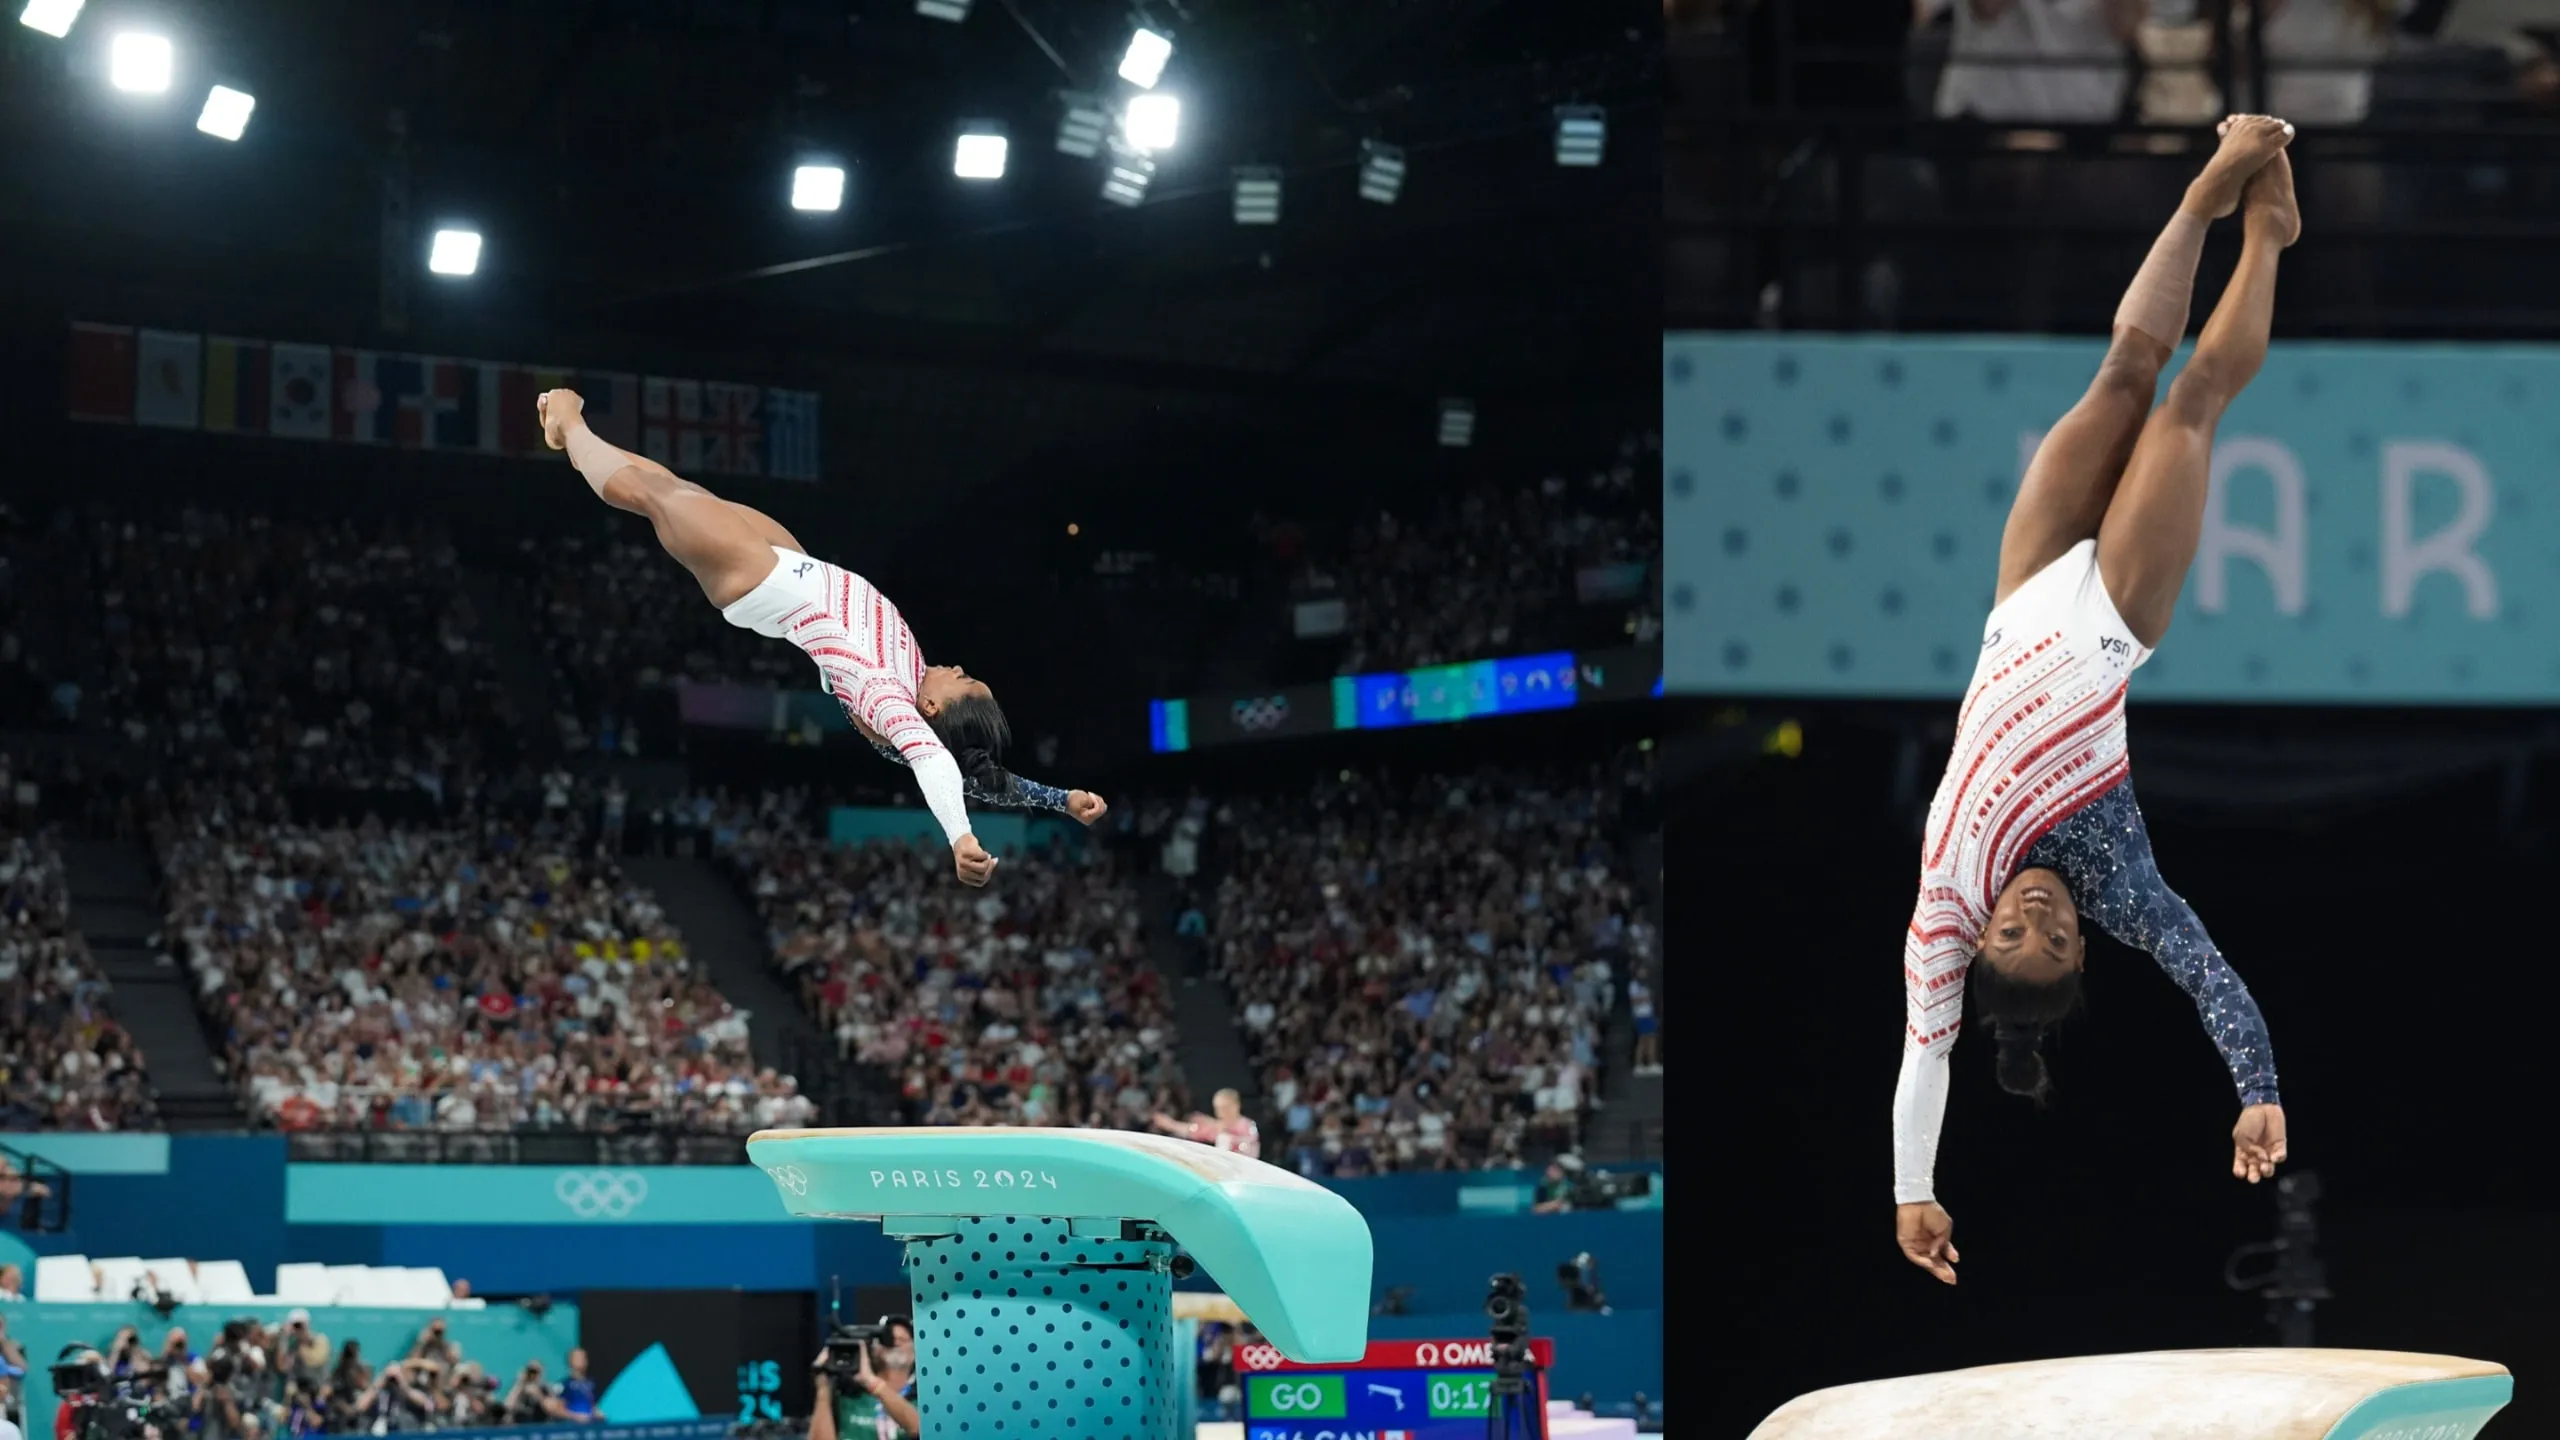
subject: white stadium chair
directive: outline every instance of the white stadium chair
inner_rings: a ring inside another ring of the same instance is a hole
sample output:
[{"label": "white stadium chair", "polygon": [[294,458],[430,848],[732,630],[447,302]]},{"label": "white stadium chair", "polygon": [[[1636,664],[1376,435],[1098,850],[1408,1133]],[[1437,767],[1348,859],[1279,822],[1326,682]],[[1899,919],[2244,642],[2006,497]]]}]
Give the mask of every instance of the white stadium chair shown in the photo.
[{"label": "white stadium chair", "polygon": [[275,1298],[291,1307],[334,1304],[334,1284],[330,1275],[330,1267],[313,1263],[288,1263],[277,1266]]},{"label": "white stadium chair", "polygon": [[414,1308],[438,1309],[445,1308],[450,1298],[450,1286],[440,1268],[411,1268],[403,1271],[403,1292],[407,1298],[401,1303]]},{"label": "white stadium chair", "polygon": [[243,1263],[236,1260],[206,1261],[198,1267],[197,1281],[203,1303],[219,1305],[242,1305],[254,1303],[257,1299]]},{"label": "white stadium chair", "polygon": [[42,1255],[36,1259],[34,1299],[40,1302],[89,1302],[96,1300],[96,1281],[89,1258],[84,1255]]},{"label": "white stadium chair", "polygon": [[329,1284],[330,1299],[324,1303],[337,1304],[367,1303],[356,1298],[364,1293],[369,1267],[358,1265],[326,1266]]}]

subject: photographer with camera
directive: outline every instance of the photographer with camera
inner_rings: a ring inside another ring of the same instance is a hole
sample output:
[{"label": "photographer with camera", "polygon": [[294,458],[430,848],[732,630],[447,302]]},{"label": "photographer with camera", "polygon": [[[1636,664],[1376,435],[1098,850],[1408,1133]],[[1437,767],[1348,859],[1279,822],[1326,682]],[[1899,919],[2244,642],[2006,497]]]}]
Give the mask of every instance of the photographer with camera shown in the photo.
[{"label": "photographer with camera", "polygon": [[563,1402],[560,1390],[545,1381],[543,1367],[539,1361],[531,1361],[519,1372],[504,1404],[506,1423],[517,1425],[538,1424],[548,1421],[593,1422],[597,1417],[593,1412],[583,1415],[574,1414]]},{"label": "photographer with camera", "polygon": [[244,1440],[252,1431],[248,1420],[254,1408],[243,1403],[240,1392],[241,1360],[237,1354],[219,1348],[205,1362],[204,1383],[194,1391],[192,1408],[197,1440]]},{"label": "photographer with camera", "polygon": [[434,1402],[419,1382],[422,1363],[415,1360],[400,1360],[386,1365],[355,1399],[354,1409],[355,1428],[379,1433],[420,1428],[434,1415]]},{"label": "photographer with camera", "polygon": [[921,1440],[921,1414],[912,1396],[915,1362],[912,1324],[893,1315],[874,1325],[837,1326],[813,1366],[816,1397],[807,1440]]}]

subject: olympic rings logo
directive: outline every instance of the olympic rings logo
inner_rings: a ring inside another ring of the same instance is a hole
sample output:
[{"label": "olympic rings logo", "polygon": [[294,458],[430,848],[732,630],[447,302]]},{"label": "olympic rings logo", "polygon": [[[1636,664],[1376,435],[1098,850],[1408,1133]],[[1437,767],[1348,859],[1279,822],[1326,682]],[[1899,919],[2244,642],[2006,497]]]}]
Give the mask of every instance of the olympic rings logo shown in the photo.
[{"label": "olympic rings logo", "polygon": [[564,1171],[554,1182],[555,1198],[581,1219],[607,1218],[619,1219],[635,1211],[647,1198],[648,1187],[644,1176],[635,1171]]},{"label": "olympic rings logo", "polygon": [[795,1196],[805,1196],[809,1188],[809,1177],[798,1166],[785,1164],[773,1168],[769,1173],[777,1186]]},{"label": "olympic rings logo", "polygon": [[1285,1358],[1272,1346],[1265,1344],[1243,1346],[1234,1352],[1235,1363],[1239,1369],[1257,1371],[1277,1369]]},{"label": "olympic rings logo", "polygon": [[1275,695],[1270,697],[1239,700],[1232,704],[1231,711],[1234,721],[1240,728],[1250,731],[1260,731],[1273,729],[1289,720],[1290,706],[1286,695]]}]

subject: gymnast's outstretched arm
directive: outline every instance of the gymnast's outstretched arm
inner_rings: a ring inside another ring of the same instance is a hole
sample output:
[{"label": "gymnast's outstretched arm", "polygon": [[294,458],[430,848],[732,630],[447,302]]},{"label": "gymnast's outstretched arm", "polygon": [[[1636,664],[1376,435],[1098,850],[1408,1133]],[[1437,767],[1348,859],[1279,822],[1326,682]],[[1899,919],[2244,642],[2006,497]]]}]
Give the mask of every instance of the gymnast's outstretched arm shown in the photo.
[{"label": "gymnast's outstretched arm", "polygon": [[2114,863],[2106,880],[2078,900],[2084,913],[2112,936],[2147,953],[2193,1001],[2230,1074],[2243,1113],[2235,1134],[2234,1174],[2255,1184],[2286,1158],[2281,1096],[2267,1028],[2253,995],[2216,946],[2191,907],[2167,885],[2158,868],[2145,824],[2128,791],[2101,804],[2122,804],[2125,813],[2106,827],[2113,835]]},{"label": "gymnast's outstretched arm", "polygon": [[[1042,810],[1065,814],[1090,827],[1107,813],[1107,802],[1090,791],[1058,789],[1008,772],[1008,785],[1000,792],[989,790],[973,777],[964,777],[965,798],[979,805],[1013,809]],[[873,748],[884,757],[902,764],[907,763],[895,748],[874,740]]]}]

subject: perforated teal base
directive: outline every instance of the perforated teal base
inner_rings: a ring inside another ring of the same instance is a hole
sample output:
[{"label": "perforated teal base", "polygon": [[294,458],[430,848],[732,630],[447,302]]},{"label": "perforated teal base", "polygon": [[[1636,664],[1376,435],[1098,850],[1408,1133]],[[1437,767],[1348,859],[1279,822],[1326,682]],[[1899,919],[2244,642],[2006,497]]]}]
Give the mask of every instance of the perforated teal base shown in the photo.
[{"label": "perforated teal base", "polygon": [[1077,1440],[1187,1440],[1194,1426],[1181,1409],[1183,1365],[1170,1308],[1172,1244],[1151,1228],[1138,1240],[1119,1239],[1120,1227],[1052,1218],[969,1217],[913,1229],[956,1227],[956,1233],[919,1234],[893,1221],[892,1232],[909,1231],[904,1262],[912,1288],[918,1350],[917,1389],[926,1440],[995,1440],[1018,1436],[1073,1437]]}]

